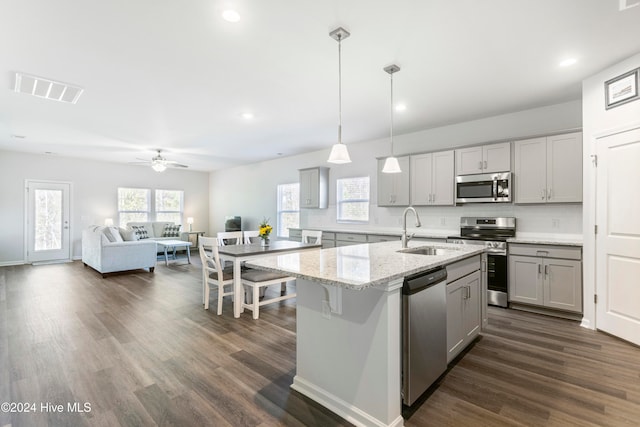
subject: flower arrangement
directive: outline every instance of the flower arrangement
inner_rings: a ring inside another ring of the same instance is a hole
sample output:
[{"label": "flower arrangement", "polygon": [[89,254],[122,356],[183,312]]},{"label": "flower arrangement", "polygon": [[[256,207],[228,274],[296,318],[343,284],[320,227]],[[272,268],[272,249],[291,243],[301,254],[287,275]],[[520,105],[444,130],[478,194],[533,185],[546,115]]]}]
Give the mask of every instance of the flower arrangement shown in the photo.
[{"label": "flower arrangement", "polygon": [[272,231],[272,226],[268,224],[269,220],[270,219],[264,218],[262,222],[259,225],[259,236],[264,240],[268,240],[269,236]]}]

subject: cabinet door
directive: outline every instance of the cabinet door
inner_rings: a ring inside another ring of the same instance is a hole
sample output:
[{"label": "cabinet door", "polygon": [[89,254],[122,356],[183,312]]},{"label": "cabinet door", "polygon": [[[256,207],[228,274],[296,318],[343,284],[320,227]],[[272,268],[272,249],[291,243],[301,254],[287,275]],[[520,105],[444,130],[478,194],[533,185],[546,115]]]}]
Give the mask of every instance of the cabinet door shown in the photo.
[{"label": "cabinet door", "polygon": [[377,188],[378,193],[377,195],[378,201],[377,199],[378,206],[394,206],[394,174],[381,173],[385,160],[386,159],[378,159]]},{"label": "cabinet door", "polygon": [[446,301],[447,309],[447,363],[454,359],[457,354],[462,350],[465,336],[463,332],[463,297],[466,290],[462,285],[462,280],[458,280],[447,285],[447,297]]},{"label": "cabinet door", "polygon": [[558,259],[545,259],[543,264],[544,268],[544,284],[543,288],[544,302],[544,306],[559,309],[576,312],[582,312],[582,284],[581,261]]},{"label": "cabinet door", "polygon": [[483,147],[483,173],[504,172],[511,171],[511,145],[508,141],[507,143],[491,144]]},{"label": "cabinet door", "polygon": [[454,205],[454,151],[447,151],[445,152],[437,152],[432,154],[432,201],[431,205]]},{"label": "cabinet door", "polygon": [[464,292],[463,294],[463,329],[466,343],[465,346],[469,343],[479,334],[481,326],[481,309],[480,304],[481,276],[479,270],[463,278],[466,295]]},{"label": "cabinet door", "polygon": [[582,132],[547,137],[547,202],[554,203],[582,202]]},{"label": "cabinet door", "polygon": [[410,167],[409,156],[398,157],[398,162],[402,172],[390,174],[381,172],[386,159],[378,159],[378,171],[377,175],[378,181],[378,206],[409,206]]},{"label": "cabinet door", "polygon": [[542,258],[513,255],[509,255],[509,262],[508,275],[509,273],[508,295],[509,301],[540,305],[543,305],[543,288],[542,283],[543,279],[542,262]]},{"label": "cabinet door", "polygon": [[483,173],[483,147],[481,146],[474,147],[466,148],[455,150],[456,164],[455,163],[456,169],[455,171],[456,175],[463,175]]},{"label": "cabinet door", "polygon": [[546,164],[547,160],[546,151],[546,138],[537,138],[514,142],[514,161],[515,203],[545,203],[546,199]]},{"label": "cabinet door", "polygon": [[414,155],[410,156],[410,160],[411,164],[410,169],[411,181],[410,185],[411,193],[411,205],[427,205],[431,203],[432,197],[432,182],[433,172],[432,168],[433,160],[433,156],[430,152],[426,154]]},{"label": "cabinet door", "polygon": [[300,207],[313,208],[319,206],[319,169],[306,169],[300,171]]}]

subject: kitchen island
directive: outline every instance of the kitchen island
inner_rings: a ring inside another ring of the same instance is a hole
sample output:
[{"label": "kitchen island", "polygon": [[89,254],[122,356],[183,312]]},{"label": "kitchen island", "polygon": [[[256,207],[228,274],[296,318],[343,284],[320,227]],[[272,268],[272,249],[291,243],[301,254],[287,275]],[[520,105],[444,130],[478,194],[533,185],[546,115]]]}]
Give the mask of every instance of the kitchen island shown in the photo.
[{"label": "kitchen island", "polygon": [[402,251],[400,241],[357,245],[269,257],[248,263],[248,267],[259,268],[283,273],[297,277],[297,366],[292,388],[335,412],[352,423],[365,426],[403,426],[401,395],[401,320],[402,286],[405,277],[441,266],[450,265],[483,253],[483,248],[446,244],[428,244],[421,242],[409,242],[409,249],[428,246],[445,249],[436,255],[423,255]]}]

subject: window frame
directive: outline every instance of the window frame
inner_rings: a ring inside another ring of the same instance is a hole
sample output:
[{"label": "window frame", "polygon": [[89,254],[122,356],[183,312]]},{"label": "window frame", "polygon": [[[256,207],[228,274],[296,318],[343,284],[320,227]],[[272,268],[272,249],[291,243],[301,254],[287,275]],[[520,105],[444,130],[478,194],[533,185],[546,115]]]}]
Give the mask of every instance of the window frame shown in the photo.
[{"label": "window frame", "polygon": [[298,214],[298,222],[297,227],[301,226],[300,225],[300,201],[298,196],[298,210],[291,210],[281,209],[281,196],[283,187],[296,186],[295,193],[296,191],[299,196],[300,192],[300,182],[294,182],[292,183],[278,184],[276,189],[277,205],[276,209],[277,215],[277,237],[289,238],[289,228],[283,227],[282,222],[282,214],[293,213]]},{"label": "window frame", "polygon": [[[152,211],[153,206],[151,198],[152,192],[150,188],[128,187],[117,187],[117,202],[118,222],[119,226],[123,227],[127,225],[122,223],[122,214],[134,214],[141,213],[146,215],[146,219],[140,222],[147,222],[151,221]],[[144,211],[140,210],[121,210],[120,201],[121,200],[120,193],[121,190],[143,190],[146,192],[147,206],[148,210]]]},{"label": "window frame", "polygon": [[[174,224],[178,225],[182,225],[184,220],[184,190],[157,189],[154,189],[153,196],[154,196],[153,205],[153,216],[157,222],[158,220],[158,214],[165,213],[174,214],[179,212],[179,222],[174,221]],[[177,211],[173,210],[158,210],[158,191],[175,192],[180,193],[180,210]]]},{"label": "window frame", "polygon": [[[370,211],[371,189],[371,181],[370,176],[358,176],[354,177],[336,178],[336,219],[337,223],[369,224],[370,219]],[[367,179],[368,189],[368,198],[364,199],[340,199],[341,195],[340,186],[343,181]],[[366,208],[367,215],[366,219],[347,219],[341,218],[342,206],[349,203],[367,203],[367,210]]]}]

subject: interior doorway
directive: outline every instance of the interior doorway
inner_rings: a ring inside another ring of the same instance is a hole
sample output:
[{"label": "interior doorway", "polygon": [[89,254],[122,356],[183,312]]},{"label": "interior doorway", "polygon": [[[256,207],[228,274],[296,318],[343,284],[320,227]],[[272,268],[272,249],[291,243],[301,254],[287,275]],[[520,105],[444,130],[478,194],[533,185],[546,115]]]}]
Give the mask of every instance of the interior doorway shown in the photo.
[{"label": "interior doorway", "polygon": [[70,233],[71,183],[63,182],[26,180],[26,216],[25,220],[26,228],[26,262],[31,263],[41,263],[67,261],[71,259],[71,244]]},{"label": "interior doorway", "polygon": [[640,128],[630,130],[602,137],[596,141],[597,158],[596,187],[596,223],[598,227],[596,238],[596,287],[597,301],[596,308],[597,328],[640,346],[640,253],[640,197],[638,197],[638,186],[640,177]]}]

